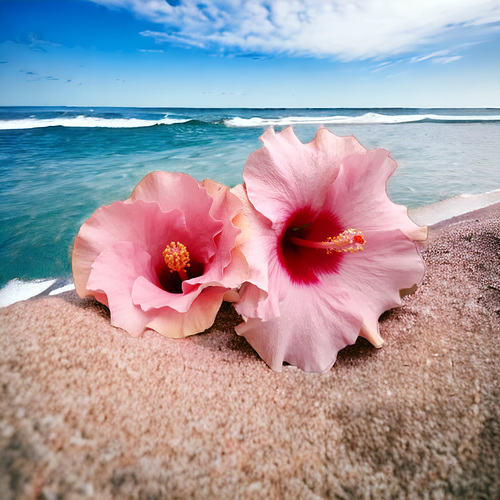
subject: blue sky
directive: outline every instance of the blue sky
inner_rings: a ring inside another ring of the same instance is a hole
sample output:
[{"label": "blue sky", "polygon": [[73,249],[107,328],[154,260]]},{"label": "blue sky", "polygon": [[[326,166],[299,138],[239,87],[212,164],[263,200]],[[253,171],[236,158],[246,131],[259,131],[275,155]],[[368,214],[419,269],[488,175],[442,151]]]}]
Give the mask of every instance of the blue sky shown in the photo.
[{"label": "blue sky", "polygon": [[0,0],[0,105],[230,107],[500,107],[500,0],[197,0],[67,0],[63,1],[25,0]]}]

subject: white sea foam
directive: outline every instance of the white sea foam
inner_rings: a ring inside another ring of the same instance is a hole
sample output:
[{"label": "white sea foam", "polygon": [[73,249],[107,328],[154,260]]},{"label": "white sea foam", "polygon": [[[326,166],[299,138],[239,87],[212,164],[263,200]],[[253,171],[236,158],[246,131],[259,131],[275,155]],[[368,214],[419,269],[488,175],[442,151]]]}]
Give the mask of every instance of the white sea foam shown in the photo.
[{"label": "white sea foam", "polygon": [[56,295],[68,291],[74,290],[74,285],[72,281],[68,279],[59,278],[59,279],[42,280],[24,281],[17,279],[10,280],[4,287],[0,289],[0,307],[5,307],[19,301],[27,300],[33,297],[51,295]]},{"label": "white sea foam", "polygon": [[56,280],[39,280],[27,282],[15,279],[8,282],[0,291],[0,307],[5,307],[15,302],[28,299],[41,293],[55,283]]},{"label": "white sea foam", "polygon": [[14,130],[53,127],[59,126],[64,127],[93,128],[134,128],[149,127],[159,125],[168,125],[184,123],[190,121],[190,119],[177,119],[166,116],[162,119],[158,120],[148,120],[133,118],[103,118],[80,115],[75,117],[63,117],[47,119],[39,119],[31,118],[16,120],[0,120],[0,130]]},{"label": "white sea foam", "polygon": [[[417,122],[493,122],[500,121],[500,115],[452,115],[420,114],[392,115],[369,112],[359,116],[293,116],[278,118],[271,118],[253,117],[249,118],[235,117],[223,120],[224,125],[228,127],[260,127],[298,125],[314,125],[387,124],[397,124]],[[158,120],[149,120],[137,118],[106,118],[81,115],[73,117],[63,117],[40,119],[32,117],[16,120],[0,120],[0,130],[15,130],[54,127],[99,128],[140,128],[161,125],[170,125],[186,123],[192,121],[192,118],[172,118],[167,115]],[[215,124],[220,122],[215,120]]]},{"label": "white sea foam", "polygon": [[74,290],[75,288],[74,284],[73,283],[69,283],[71,284],[68,284],[59,288],[54,289],[49,292],[48,295],[52,296],[60,294],[65,292]]},{"label": "white sea foam", "polygon": [[228,127],[258,127],[277,126],[300,125],[318,125],[349,124],[396,124],[418,122],[470,122],[493,121],[500,121],[500,115],[491,115],[487,116],[477,115],[451,115],[421,114],[403,115],[387,115],[369,112],[360,116],[327,116],[323,117],[313,116],[294,116],[279,118],[262,118],[258,117],[246,118],[237,117],[224,120],[224,124]]}]

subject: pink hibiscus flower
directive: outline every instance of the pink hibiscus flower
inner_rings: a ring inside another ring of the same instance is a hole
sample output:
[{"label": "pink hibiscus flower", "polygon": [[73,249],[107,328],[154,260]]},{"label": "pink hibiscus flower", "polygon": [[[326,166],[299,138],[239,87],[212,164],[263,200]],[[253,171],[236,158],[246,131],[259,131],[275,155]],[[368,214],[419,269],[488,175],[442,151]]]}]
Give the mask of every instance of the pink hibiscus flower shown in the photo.
[{"label": "pink hibiscus flower", "polygon": [[82,226],[75,240],[73,252],[73,273],[76,290],[81,297],[91,295],[110,308],[111,323],[138,337],[147,326],[168,337],[182,337],[203,331],[212,325],[223,299],[237,297],[231,290],[238,287],[248,276],[248,265],[240,249],[240,243],[245,236],[241,230],[244,224],[241,202],[226,187],[209,180],[199,183],[188,175],[179,173],[153,172],[145,177],[137,186],[128,200],[99,208]]},{"label": "pink hibiscus flower", "polygon": [[312,143],[302,144],[290,127],[277,134],[269,128],[260,139],[265,146],[251,154],[244,168],[245,186],[237,186],[233,191],[245,203],[245,213],[250,221],[252,236],[242,247],[251,268],[249,278],[240,291],[241,301],[235,306],[245,321],[236,327],[237,333],[244,336],[269,366],[280,372],[285,361],[306,371],[317,372],[328,370],[335,361],[339,350],[355,342],[359,334],[379,348],[383,342],[379,334],[378,319],[383,312],[400,304],[400,290],[407,289],[421,282],[424,274],[424,265],[414,241],[426,239],[427,230],[414,224],[407,216],[407,208],[392,203],[386,192],[386,182],[397,166],[387,151],[380,149],[368,151],[353,137],[337,137],[326,129],[320,129]]}]

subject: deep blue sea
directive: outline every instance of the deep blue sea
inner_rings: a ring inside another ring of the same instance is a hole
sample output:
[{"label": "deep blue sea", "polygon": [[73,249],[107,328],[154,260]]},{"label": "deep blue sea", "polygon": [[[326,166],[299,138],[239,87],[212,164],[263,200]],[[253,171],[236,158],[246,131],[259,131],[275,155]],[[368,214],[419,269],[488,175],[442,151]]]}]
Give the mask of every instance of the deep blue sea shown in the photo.
[{"label": "deep blue sea", "polygon": [[0,110],[0,287],[13,278],[28,280],[71,275],[70,257],[73,240],[80,226],[99,206],[126,198],[144,175],[153,170],[185,171],[199,180],[210,178],[231,186],[242,182],[242,172],[247,156],[261,145],[258,138],[267,127],[272,126],[277,130],[291,124],[303,143],[312,140],[318,127],[325,126],[337,135],[355,135],[367,149],[378,147],[388,149],[399,166],[388,186],[388,193],[394,201],[414,208],[466,193],[475,194],[500,189],[500,109],[223,109],[131,108],[7,107]]}]

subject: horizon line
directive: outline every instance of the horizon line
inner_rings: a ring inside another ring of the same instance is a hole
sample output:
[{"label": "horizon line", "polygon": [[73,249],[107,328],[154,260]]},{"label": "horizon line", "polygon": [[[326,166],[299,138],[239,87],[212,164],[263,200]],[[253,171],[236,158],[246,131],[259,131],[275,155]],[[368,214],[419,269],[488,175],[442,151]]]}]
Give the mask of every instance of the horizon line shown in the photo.
[{"label": "horizon line", "polygon": [[326,109],[336,109],[340,110],[345,109],[463,109],[500,110],[500,106],[407,106],[339,106],[328,107],[306,106],[279,106],[275,107],[263,106],[174,106],[143,106],[121,105],[44,105],[9,104],[9,105],[0,104],[0,108],[124,108],[147,109],[204,109],[208,110],[215,109],[231,109],[262,110],[299,109],[305,109],[317,110]]}]

